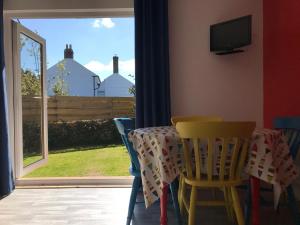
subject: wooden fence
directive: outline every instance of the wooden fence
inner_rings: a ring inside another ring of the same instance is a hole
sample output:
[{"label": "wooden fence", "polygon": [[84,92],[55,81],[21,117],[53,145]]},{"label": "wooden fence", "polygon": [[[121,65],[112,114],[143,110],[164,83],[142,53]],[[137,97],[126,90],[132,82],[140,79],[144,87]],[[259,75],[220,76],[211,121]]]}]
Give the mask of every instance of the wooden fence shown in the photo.
[{"label": "wooden fence", "polygon": [[[134,116],[134,105],[135,101],[133,97],[87,97],[65,96],[56,96],[52,97],[48,97],[48,121],[69,121],[86,120],[107,119],[116,117],[127,116]],[[31,96],[23,96],[23,120],[36,120],[40,118],[41,99]]]}]

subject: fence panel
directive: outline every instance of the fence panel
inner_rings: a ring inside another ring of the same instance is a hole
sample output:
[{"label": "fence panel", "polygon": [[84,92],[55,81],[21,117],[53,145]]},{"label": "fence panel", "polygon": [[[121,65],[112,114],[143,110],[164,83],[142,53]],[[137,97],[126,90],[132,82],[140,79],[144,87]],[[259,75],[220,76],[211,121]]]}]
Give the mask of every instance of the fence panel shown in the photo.
[{"label": "fence panel", "polygon": [[[88,97],[66,96],[55,96],[51,97],[48,97],[48,121],[52,122],[61,121],[93,120],[100,119],[107,119],[117,117],[126,116],[133,117],[135,113],[134,112],[134,103],[135,101],[133,97]],[[36,120],[39,116],[41,104],[41,99],[37,98],[33,96],[23,96],[23,120]]]}]

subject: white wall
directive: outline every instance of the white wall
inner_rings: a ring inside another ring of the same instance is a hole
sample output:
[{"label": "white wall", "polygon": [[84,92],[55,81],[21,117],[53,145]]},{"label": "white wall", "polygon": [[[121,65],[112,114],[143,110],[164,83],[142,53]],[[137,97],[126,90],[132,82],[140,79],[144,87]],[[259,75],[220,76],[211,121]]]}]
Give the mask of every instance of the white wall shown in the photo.
[{"label": "white wall", "polygon": [[98,95],[100,96],[113,97],[133,97],[133,95],[129,93],[129,90],[134,84],[122,76],[118,74],[113,74],[108,77],[102,82],[98,91]]},{"label": "white wall", "polygon": [[[65,88],[70,96],[94,96],[93,76],[98,76],[87,69],[76,61],[72,59],[67,58],[59,62],[47,70],[47,87],[49,96],[54,96],[53,88],[57,81],[59,75],[63,77]],[[62,62],[64,66],[64,70],[59,69],[58,64]]]},{"label": "white wall", "polygon": [[[263,91],[262,82],[263,78],[262,55],[262,39],[263,35],[262,30],[262,0],[216,0],[169,0],[169,25],[170,47],[171,92],[172,104],[172,115],[179,115],[204,114],[210,114],[223,116],[227,120],[252,120],[257,121],[258,126],[262,125],[262,117]],[[210,52],[209,47],[209,29],[210,25],[218,22],[249,14],[253,14],[253,36],[252,45],[246,48],[246,52],[232,55],[218,56]]]}]

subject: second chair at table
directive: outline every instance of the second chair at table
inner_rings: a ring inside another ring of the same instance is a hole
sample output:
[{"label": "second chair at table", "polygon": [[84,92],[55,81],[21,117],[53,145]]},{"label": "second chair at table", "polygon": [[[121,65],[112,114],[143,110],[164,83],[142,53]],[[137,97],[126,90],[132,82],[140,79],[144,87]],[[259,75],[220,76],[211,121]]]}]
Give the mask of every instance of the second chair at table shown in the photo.
[{"label": "second chair at table", "polygon": [[[284,133],[287,139],[288,145],[289,143],[290,153],[295,161],[300,147],[300,117],[279,117],[274,120],[274,128],[283,130]],[[287,186],[287,190],[289,205],[293,214],[295,224],[300,225],[300,213],[297,201],[296,200],[294,192],[292,185]]]},{"label": "second chair at table", "polygon": [[[132,118],[114,118],[114,121],[119,132],[121,136],[122,140],[128,151],[131,161],[131,165],[129,170],[131,175],[135,177],[134,178],[130,199],[128,211],[127,221],[126,225],[130,225],[132,218],[138,192],[142,186],[142,184],[140,166],[138,159],[137,153],[134,149],[131,142],[129,141],[128,136],[129,132],[135,129],[135,120]],[[170,188],[172,196],[173,203],[177,219],[178,225],[181,225],[181,217],[178,205],[177,194],[177,189],[176,185],[172,183],[171,185],[170,183]]]},{"label": "second chair at table", "polygon": [[[183,143],[185,170],[181,173],[182,179],[180,195],[180,200],[188,214],[188,225],[195,225],[196,205],[219,206],[228,206],[228,201],[232,201],[233,206],[237,221],[239,225],[244,225],[244,218],[240,204],[236,186],[240,185],[243,181],[241,177],[248,151],[248,147],[251,136],[255,126],[255,122],[221,122],[217,123],[209,122],[180,122],[176,124],[176,128]],[[219,188],[224,190],[224,201],[198,201],[197,196],[200,188]],[[188,191],[187,186],[191,186],[190,198],[185,198]],[[218,152],[216,150],[220,151],[218,157],[213,157]],[[204,145],[200,144],[204,141]],[[228,156],[231,159],[228,161]],[[207,147],[202,147],[207,145]]]}]

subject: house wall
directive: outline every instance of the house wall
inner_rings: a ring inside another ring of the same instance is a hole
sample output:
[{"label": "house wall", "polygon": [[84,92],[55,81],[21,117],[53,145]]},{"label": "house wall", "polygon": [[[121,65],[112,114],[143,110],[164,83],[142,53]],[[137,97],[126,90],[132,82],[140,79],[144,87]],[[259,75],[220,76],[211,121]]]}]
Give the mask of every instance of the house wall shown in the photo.
[{"label": "house wall", "polygon": [[[98,76],[87,69],[76,61],[72,59],[65,59],[59,62],[47,70],[47,91],[49,96],[54,96],[53,88],[57,81],[59,75],[64,81],[64,86],[67,91],[69,96],[94,96],[93,76]],[[61,70],[58,66],[61,62],[64,66],[64,70]]]},{"label": "house wall", "polygon": [[[223,116],[227,120],[250,120],[257,121],[258,126],[262,125],[263,109],[263,88],[262,41],[263,37],[262,22],[262,1],[260,0],[187,0],[183,1],[177,0],[169,1],[169,21],[170,51],[171,86],[172,108],[172,115],[210,114]],[[244,53],[222,56],[218,56],[210,52],[209,47],[209,25],[249,14],[253,14],[253,28],[252,45],[246,48]]]},{"label": "house wall", "polygon": [[98,91],[98,96],[113,97],[133,97],[133,95],[129,93],[130,88],[132,88],[134,84],[119,74],[113,74],[108,77],[102,82]]},{"label": "house wall", "polygon": [[300,115],[300,96],[299,92],[300,74],[300,58],[299,54],[300,44],[300,19],[299,14],[300,4],[299,0],[279,1],[281,0],[264,0],[264,118],[265,126],[270,127],[272,126],[272,120],[278,116],[288,116]]}]

